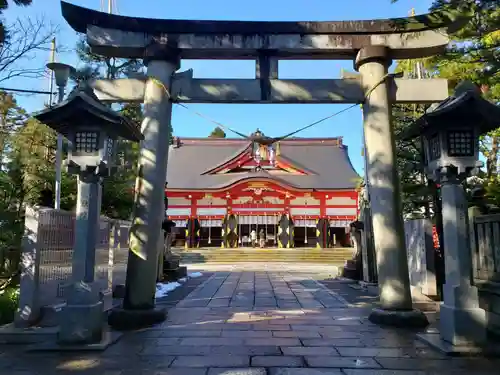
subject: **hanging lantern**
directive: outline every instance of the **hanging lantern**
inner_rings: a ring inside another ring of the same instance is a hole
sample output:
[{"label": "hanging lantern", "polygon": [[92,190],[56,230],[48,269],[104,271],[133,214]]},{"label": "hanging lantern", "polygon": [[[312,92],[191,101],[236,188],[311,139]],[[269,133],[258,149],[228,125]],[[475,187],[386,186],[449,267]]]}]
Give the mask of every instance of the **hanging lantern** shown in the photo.
[{"label": "hanging lantern", "polygon": [[208,236],[209,234],[208,239],[208,244],[210,245],[212,243],[211,238],[211,230],[212,222],[211,224],[211,219],[209,216],[208,223],[208,232],[209,230]]},{"label": "hanging lantern", "polygon": [[262,159],[262,157],[260,147],[260,145],[256,142],[254,142],[253,149],[253,158],[256,162],[259,166]]},{"label": "hanging lantern", "polygon": [[268,148],[268,153],[269,157],[268,158],[271,165],[276,166],[275,152],[274,147],[273,145],[269,145]]}]

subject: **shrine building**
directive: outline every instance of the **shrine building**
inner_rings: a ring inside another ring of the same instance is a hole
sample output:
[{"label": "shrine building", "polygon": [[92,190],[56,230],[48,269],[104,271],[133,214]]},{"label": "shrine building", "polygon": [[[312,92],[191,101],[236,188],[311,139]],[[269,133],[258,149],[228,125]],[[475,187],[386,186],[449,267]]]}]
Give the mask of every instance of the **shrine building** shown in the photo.
[{"label": "shrine building", "polygon": [[236,139],[220,138],[176,138],[169,151],[166,195],[168,199],[167,217],[176,223],[174,246],[197,247],[250,247],[250,232],[265,233],[267,247],[336,247],[351,246],[348,225],[358,217],[358,194],[356,188],[359,178],[350,161],[347,146],[342,143],[342,137],[334,138],[290,138],[268,145],[241,138]]}]

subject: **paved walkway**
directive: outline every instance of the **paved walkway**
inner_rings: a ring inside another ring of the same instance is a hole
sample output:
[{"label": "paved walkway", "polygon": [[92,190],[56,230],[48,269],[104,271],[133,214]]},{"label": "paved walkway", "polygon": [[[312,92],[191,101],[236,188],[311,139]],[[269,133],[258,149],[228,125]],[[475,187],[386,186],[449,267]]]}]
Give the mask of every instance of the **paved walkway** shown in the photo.
[{"label": "paved walkway", "polygon": [[367,310],[349,307],[344,299],[315,280],[313,275],[289,270],[268,272],[236,271],[217,272],[171,309],[167,322],[154,328],[126,335],[116,344],[103,353],[73,354],[39,354],[4,353],[0,358],[0,373],[12,375],[80,374],[89,375],[266,375],[341,375],[376,375],[473,374],[499,374],[500,360],[447,358],[429,349],[414,340],[414,333],[379,327],[367,321]]}]

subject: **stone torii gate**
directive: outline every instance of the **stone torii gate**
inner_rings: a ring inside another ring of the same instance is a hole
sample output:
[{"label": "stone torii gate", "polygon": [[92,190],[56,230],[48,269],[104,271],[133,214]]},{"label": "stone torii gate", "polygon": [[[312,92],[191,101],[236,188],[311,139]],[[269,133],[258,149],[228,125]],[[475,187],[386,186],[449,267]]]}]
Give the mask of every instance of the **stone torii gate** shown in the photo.
[{"label": "stone torii gate", "polygon": [[[141,319],[160,320],[161,314],[156,313],[154,301],[157,254],[163,211],[164,187],[167,169],[169,129],[173,101],[193,103],[364,103],[363,107],[374,236],[377,255],[381,309],[372,312],[371,320],[399,324],[426,324],[425,315],[412,309],[398,175],[395,166],[395,145],[391,119],[391,103],[429,103],[444,100],[448,95],[447,80],[433,79],[412,80],[395,78],[387,73],[393,59],[414,59],[441,53],[449,41],[448,32],[461,26],[464,20],[437,13],[414,17],[382,20],[323,22],[262,22],[173,20],[127,17],[103,13],[62,2],[62,15],[76,32],[84,33],[93,52],[108,57],[143,58],[147,69],[147,77],[136,79],[101,80],[91,83],[100,100],[111,102],[144,102],[144,117],[141,130],[145,138],[141,147],[133,228],[131,236],[124,311],[133,315],[141,314]],[[278,60],[321,59],[353,60],[359,76],[348,79],[278,79]],[[182,59],[236,59],[256,61],[256,79],[193,79],[192,72],[175,73]]]}]

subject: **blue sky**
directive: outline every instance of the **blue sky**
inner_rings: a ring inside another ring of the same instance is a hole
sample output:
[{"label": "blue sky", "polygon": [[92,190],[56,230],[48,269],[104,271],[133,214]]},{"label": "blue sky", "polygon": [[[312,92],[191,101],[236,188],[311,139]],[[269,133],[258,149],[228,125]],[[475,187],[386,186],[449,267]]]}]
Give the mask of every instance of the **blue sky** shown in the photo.
[{"label": "blue sky", "polygon": [[[407,16],[411,8],[415,8],[417,14],[426,13],[432,0],[399,0],[395,5],[388,0],[254,0],[250,1],[236,0],[116,0],[118,14],[130,16],[162,18],[230,20],[339,20],[384,18]],[[258,127],[267,135],[280,136],[343,109],[345,105],[244,105],[201,104],[189,106],[209,117],[244,133],[250,133]],[[22,8],[12,6],[5,15],[8,24],[18,17],[42,17],[46,21],[58,26],[57,44],[64,46],[65,51],[58,53],[57,60],[77,66],[81,65],[74,52],[77,35],[65,22],[61,15],[59,0],[34,0],[32,7]],[[344,136],[344,144],[349,145],[349,154],[356,171],[363,173],[361,110],[357,107],[330,120],[324,122],[299,134],[303,137],[327,137]],[[351,61],[286,61],[279,64],[279,78],[338,78],[342,69],[353,70]],[[254,63],[246,61],[191,61],[182,61],[181,70],[193,68],[195,77],[202,78],[254,78]],[[175,106],[173,113],[173,126],[175,135],[187,137],[207,136],[216,125],[194,115],[183,108]],[[6,87],[45,90],[49,87],[47,80],[18,79],[2,83]],[[18,96],[19,103],[31,112],[41,109],[46,98],[42,95]],[[49,52],[40,52],[36,58],[26,63],[34,67],[44,66],[49,57]],[[100,8],[101,0],[70,0],[75,4],[96,9]]]}]

